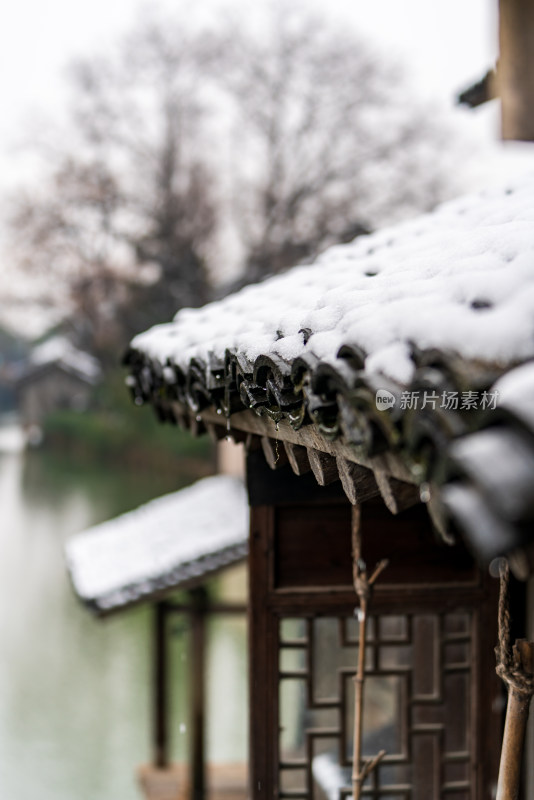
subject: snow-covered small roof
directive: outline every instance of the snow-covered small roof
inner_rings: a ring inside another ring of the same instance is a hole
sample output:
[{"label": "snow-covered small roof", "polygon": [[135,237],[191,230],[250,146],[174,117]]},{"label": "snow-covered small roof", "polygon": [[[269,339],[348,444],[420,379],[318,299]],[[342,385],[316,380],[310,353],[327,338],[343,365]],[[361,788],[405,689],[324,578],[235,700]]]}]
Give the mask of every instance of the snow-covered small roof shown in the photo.
[{"label": "snow-covered small roof", "polygon": [[85,352],[75,347],[66,337],[58,335],[46,340],[33,348],[30,354],[28,367],[24,376],[30,375],[44,367],[54,364],[88,382],[95,383],[100,376],[101,370],[97,359]]},{"label": "snow-covered small roof", "polygon": [[[200,309],[182,309],[172,322],[152,328],[133,339],[127,359],[131,369],[129,384],[138,402],[151,402],[162,417],[189,424],[214,407],[232,430],[235,412],[252,410],[277,422],[286,420],[297,433],[288,440],[309,447],[305,431],[310,424],[327,439],[341,441],[344,456],[374,470],[378,485],[383,486],[375,467],[379,458],[389,475],[423,485],[422,497],[429,498],[428,485],[432,485],[432,514],[444,506],[487,558],[531,536],[534,511],[527,502],[515,504],[515,518],[492,491],[479,462],[468,459],[471,439],[476,453],[485,451],[474,439],[480,430],[494,425],[534,437],[534,420],[525,397],[525,377],[517,377],[520,368],[531,374],[534,355],[534,178],[532,174],[502,187],[447,203],[434,212],[326,251],[313,265],[299,267]],[[534,474],[524,457],[513,460],[520,474],[508,475],[508,485],[516,480],[534,496]],[[481,503],[489,510],[493,526],[475,535],[466,523]],[[464,494],[438,490],[443,483],[469,488],[469,504]],[[400,471],[381,457],[386,452],[395,453]],[[492,457],[511,452],[502,438]],[[461,449],[451,444],[466,437]],[[425,392],[435,400],[424,403]]]},{"label": "snow-covered small roof", "polygon": [[212,573],[243,560],[248,553],[248,506],[245,488],[241,480],[232,476],[220,475],[201,480],[189,487],[154,500],[132,511],[73,536],[66,544],[67,563],[76,593],[94,610],[104,613],[151,598],[165,591],[201,583]]}]

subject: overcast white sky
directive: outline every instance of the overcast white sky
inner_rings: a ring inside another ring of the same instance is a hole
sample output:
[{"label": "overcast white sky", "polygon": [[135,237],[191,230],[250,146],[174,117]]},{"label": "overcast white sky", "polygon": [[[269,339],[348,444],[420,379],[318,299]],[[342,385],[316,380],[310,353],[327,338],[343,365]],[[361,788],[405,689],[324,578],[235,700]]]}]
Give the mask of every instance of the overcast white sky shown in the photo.
[{"label": "overcast white sky", "polygon": [[[44,115],[52,118],[61,111],[64,88],[63,72],[66,64],[75,56],[87,56],[106,48],[130,27],[146,4],[137,0],[15,0],[4,9],[0,31],[0,200],[5,189],[33,169],[27,154],[15,146],[26,131],[30,138],[36,119]],[[497,50],[497,0],[301,0],[301,4],[327,14],[365,34],[387,53],[405,64],[414,85],[421,95],[451,107],[457,91],[482,76],[495,61]],[[519,157],[516,152],[502,157],[503,146],[498,141],[498,109],[486,107],[473,112],[457,109],[455,113],[469,134],[480,142],[480,153],[491,147],[497,153],[494,165],[480,169],[480,182],[499,180],[501,172],[523,170],[524,146]],[[261,0],[160,0],[151,4],[170,9],[188,7],[195,13],[212,13],[214,9],[242,7],[246,13],[259,6]],[[292,7],[297,0],[278,0],[283,6]],[[534,145],[528,145],[527,159],[532,162]],[[4,262],[0,267],[0,283],[6,267]]]},{"label": "overcast white sky", "polygon": [[[16,0],[4,10],[0,34],[0,165],[2,172],[0,187],[11,181],[24,166],[24,156],[16,157],[11,149],[25,129],[31,129],[30,121],[45,115],[54,116],[61,108],[64,66],[76,55],[87,55],[105,48],[130,26],[147,3],[134,0]],[[451,105],[458,89],[479,78],[495,60],[497,51],[497,0],[300,0],[304,6],[316,8],[366,34],[387,52],[405,63],[413,83],[423,95]],[[221,8],[240,7],[249,14],[263,0],[161,0],[150,4],[172,9],[179,7],[209,13]],[[474,112],[458,111],[466,126],[487,140],[496,135],[496,113],[484,109]],[[278,0],[282,5],[293,6],[296,0]]]},{"label": "overcast white sky", "polygon": [[[42,115],[54,116],[62,108],[63,70],[71,58],[104,49],[129,27],[147,3],[136,0],[16,0],[4,10],[0,34],[0,189],[17,178],[27,164],[23,156],[11,149]],[[495,60],[497,49],[497,0],[300,0],[304,6],[316,8],[366,34],[387,52],[405,63],[413,83],[423,95],[451,105],[458,89],[479,78]],[[221,8],[240,7],[247,13],[261,4],[262,0],[173,0],[155,0],[150,4],[172,9],[179,7],[209,13]],[[498,135],[495,112],[484,109],[474,112],[458,111],[468,129],[488,140]],[[278,0],[282,5],[293,6],[296,0]]]},{"label": "overcast white sky", "polygon": [[[4,9],[0,38],[0,146],[6,146],[18,136],[22,124],[31,110],[53,110],[60,105],[63,66],[74,56],[94,52],[109,43],[134,20],[142,4],[134,0],[17,0]],[[496,51],[495,0],[361,0],[307,0],[306,4],[347,22],[408,62],[414,80],[424,93],[440,99],[452,98],[455,91],[471,79],[479,77],[494,59]],[[262,0],[196,0],[194,7],[209,10],[222,6],[246,6],[248,10]],[[177,7],[169,0],[162,0],[160,6]],[[287,0],[288,8],[293,0]]]}]

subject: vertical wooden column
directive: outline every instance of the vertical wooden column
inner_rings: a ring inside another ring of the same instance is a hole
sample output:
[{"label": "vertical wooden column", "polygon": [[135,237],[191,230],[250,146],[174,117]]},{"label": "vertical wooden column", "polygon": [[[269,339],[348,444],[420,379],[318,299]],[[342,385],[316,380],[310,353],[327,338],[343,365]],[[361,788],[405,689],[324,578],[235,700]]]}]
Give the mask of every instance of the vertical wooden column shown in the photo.
[{"label": "vertical wooden column", "polygon": [[251,507],[251,524],[249,544],[249,584],[251,588],[249,606],[249,677],[250,749],[250,797],[254,800],[263,800],[275,797],[278,790],[277,771],[279,728],[277,686],[278,651],[277,646],[277,622],[269,612],[268,603],[269,561],[269,535],[274,529],[274,508],[270,506]]},{"label": "vertical wooden column", "polygon": [[204,800],[206,790],[205,749],[204,745],[205,733],[205,627],[207,594],[205,588],[197,588],[189,592],[191,603],[191,729],[191,757],[190,761],[191,777],[190,783],[191,789],[191,800]]},{"label": "vertical wooden column", "polygon": [[502,101],[502,138],[526,141],[534,141],[534,3],[530,0],[499,0],[499,27],[500,53],[497,73],[498,91]]},{"label": "vertical wooden column", "polygon": [[166,635],[166,606],[164,602],[157,602],[154,609],[154,650],[153,707],[154,755],[155,765],[160,768],[168,767],[168,735],[167,712],[167,658]]}]

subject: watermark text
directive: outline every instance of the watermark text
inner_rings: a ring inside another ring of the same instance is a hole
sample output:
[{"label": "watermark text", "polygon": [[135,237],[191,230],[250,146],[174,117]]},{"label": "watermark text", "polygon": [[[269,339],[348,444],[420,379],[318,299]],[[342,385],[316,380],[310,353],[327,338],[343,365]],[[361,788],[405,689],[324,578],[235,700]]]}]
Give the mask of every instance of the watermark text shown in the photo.
[{"label": "watermark text", "polygon": [[429,390],[403,391],[399,399],[388,390],[382,389],[376,392],[375,399],[377,410],[382,411],[398,406],[401,410],[423,410],[427,408],[432,410],[441,409],[449,411],[466,410],[493,410],[497,406],[499,394],[498,390],[490,391],[444,391],[440,392]]}]

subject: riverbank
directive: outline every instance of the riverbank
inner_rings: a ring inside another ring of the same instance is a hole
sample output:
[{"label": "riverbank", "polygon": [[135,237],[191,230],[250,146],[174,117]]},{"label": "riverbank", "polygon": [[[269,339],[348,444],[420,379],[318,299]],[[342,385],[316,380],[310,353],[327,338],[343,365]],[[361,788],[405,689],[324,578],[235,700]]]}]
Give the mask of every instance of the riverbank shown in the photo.
[{"label": "riverbank", "polygon": [[96,463],[104,461],[119,467],[124,466],[141,472],[166,471],[191,474],[196,478],[213,473],[213,451],[211,442],[207,438],[195,439],[184,431],[147,425],[138,427],[117,415],[93,413],[86,412],[82,414],[70,411],[59,411],[47,417],[42,426],[43,441],[42,446],[46,451],[57,456],[66,456],[84,463]]},{"label": "riverbank", "polygon": [[89,409],[82,411],[68,409],[58,410],[48,415],[42,422],[42,447],[51,454],[65,456],[86,463],[98,464],[104,461],[108,464],[147,473],[154,472],[188,475],[195,479],[210,474],[214,471],[214,448],[208,437],[194,438],[191,434],[180,429],[159,423],[155,417],[152,409],[134,406],[122,382],[115,376],[99,388]]}]

